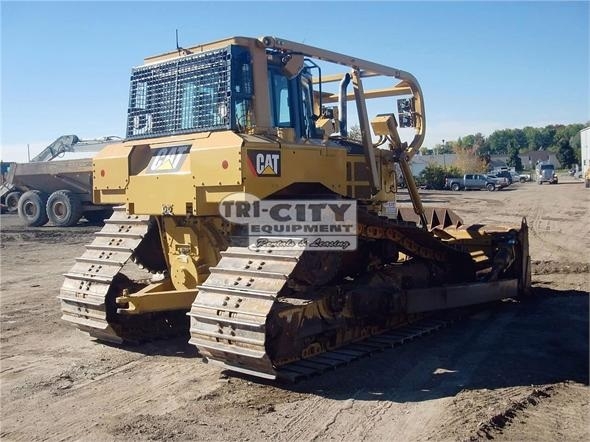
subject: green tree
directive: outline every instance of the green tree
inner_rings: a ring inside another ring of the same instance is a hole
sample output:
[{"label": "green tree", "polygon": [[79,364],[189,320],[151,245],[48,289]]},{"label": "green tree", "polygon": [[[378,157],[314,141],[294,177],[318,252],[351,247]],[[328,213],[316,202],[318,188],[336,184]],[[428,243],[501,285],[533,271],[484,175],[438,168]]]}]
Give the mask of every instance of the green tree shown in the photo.
[{"label": "green tree", "polygon": [[574,151],[575,156],[576,158],[576,162],[577,164],[581,164],[581,136],[579,131],[575,135],[570,138],[569,141],[570,145]]},{"label": "green tree", "polygon": [[574,152],[576,159],[576,163],[581,164],[581,146],[580,131],[589,125],[587,124],[569,124],[571,125],[563,126],[557,130],[555,137],[558,141],[558,151],[561,139],[567,139],[570,145]]},{"label": "green tree", "polygon": [[474,148],[476,152],[484,151],[489,149],[489,143],[487,139],[480,133],[479,132],[474,135],[474,139],[473,148]]},{"label": "green tree", "polygon": [[461,141],[458,143],[458,147],[465,148],[470,148],[474,146],[475,142],[475,136],[473,135],[468,135],[462,138],[458,139]]},{"label": "green tree", "polygon": [[435,155],[436,154],[448,154],[453,153],[452,143],[450,142],[446,142],[443,144],[437,144],[434,150]]},{"label": "green tree", "polygon": [[453,152],[457,152],[457,150],[467,150],[475,152],[479,156],[483,156],[489,154],[489,145],[487,139],[480,133],[476,133],[475,135],[471,134],[460,138],[454,142],[447,142],[446,144],[451,146]]},{"label": "green tree", "polygon": [[527,139],[525,134],[523,130],[521,129],[515,129],[511,132],[513,132],[513,142],[514,140],[516,146],[519,150],[520,151],[526,151],[528,147]]},{"label": "green tree", "polygon": [[502,155],[508,153],[508,145],[512,143],[513,139],[513,135],[509,129],[502,130],[498,130],[493,132],[488,138],[490,154]]},{"label": "green tree", "polygon": [[523,128],[523,131],[526,137],[529,150],[539,150],[542,144],[541,135],[538,129],[533,127],[528,126]]},{"label": "green tree", "polygon": [[418,183],[433,189],[444,189],[445,177],[455,177],[462,176],[462,173],[457,168],[452,166],[447,168],[433,163],[427,166],[420,173],[418,177]]},{"label": "green tree", "polygon": [[548,150],[556,152],[558,148],[556,143],[555,138],[556,133],[559,126],[555,125],[549,125],[544,128],[540,129],[540,136],[541,148],[544,150]]},{"label": "green tree", "polygon": [[515,144],[511,142],[508,147],[508,154],[509,156],[506,164],[510,167],[514,167],[517,172],[523,171],[523,167],[521,159],[519,155],[519,148]]},{"label": "green tree", "polygon": [[473,148],[479,157],[484,159],[496,154],[510,154],[507,147],[512,146],[516,148],[522,153],[532,150],[549,150],[556,153],[559,149],[561,139],[567,139],[574,151],[576,157],[579,161],[581,153],[579,131],[585,127],[590,126],[590,121],[585,124],[574,124],[564,125],[560,124],[548,125],[544,127],[535,127],[527,126],[523,128],[495,130],[487,139],[480,133],[459,137],[456,142],[451,143],[455,149],[469,150]]},{"label": "green tree", "polygon": [[528,141],[525,132],[521,129],[503,129],[494,131],[488,138],[487,141],[489,145],[490,154],[502,155],[509,154],[509,146],[511,145],[515,147],[520,151],[521,149],[526,151],[528,146]]},{"label": "green tree", "polygon": [[562,166],[569,168],[577,163],[575,153],[568,140],[563,137],[558,143],[558,149],[556,155]]}]

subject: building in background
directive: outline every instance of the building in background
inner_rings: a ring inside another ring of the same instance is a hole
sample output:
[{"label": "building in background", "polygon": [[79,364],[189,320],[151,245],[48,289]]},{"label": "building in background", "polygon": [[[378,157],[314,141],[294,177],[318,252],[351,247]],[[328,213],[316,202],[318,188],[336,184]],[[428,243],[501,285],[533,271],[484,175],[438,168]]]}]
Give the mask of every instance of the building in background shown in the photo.
[{"label": "building in background", "polygon": [[590,167],[590,127],[586,127],[580,131],[581,146],[581,170],[584,175]]},{"label": "building in background", "polygon": [[415,155],[410,162],[410,166],[413,176],[417,176],[430,164],[446,167],[450,166],[454,164],[456,160],[456,154],[434,154],[430,155]]},{"label": "building in background", "polygon": [[554,165],[556,169],[561,168],[561,164],[557,158],[555,153],[544,150],[536,150],[518,155],[520,156],[523,168],[530,170],[534,169],[538,163],[549,163]]}]

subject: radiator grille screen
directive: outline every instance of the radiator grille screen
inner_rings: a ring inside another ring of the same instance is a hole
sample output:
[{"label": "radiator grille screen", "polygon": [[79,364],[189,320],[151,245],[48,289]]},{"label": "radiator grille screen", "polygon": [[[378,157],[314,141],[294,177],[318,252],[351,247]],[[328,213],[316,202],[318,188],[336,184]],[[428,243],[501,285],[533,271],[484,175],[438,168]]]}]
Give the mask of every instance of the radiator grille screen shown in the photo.
[{"label": "radiator grille screen", "polygon": [[194,132],[225,130],[231,128],[232,123],[231,88],[231,47],[223,49],[191,55],[171,61],[136,68],[132,69],[127,127],[127,138],[132,139],[162,136]]}]

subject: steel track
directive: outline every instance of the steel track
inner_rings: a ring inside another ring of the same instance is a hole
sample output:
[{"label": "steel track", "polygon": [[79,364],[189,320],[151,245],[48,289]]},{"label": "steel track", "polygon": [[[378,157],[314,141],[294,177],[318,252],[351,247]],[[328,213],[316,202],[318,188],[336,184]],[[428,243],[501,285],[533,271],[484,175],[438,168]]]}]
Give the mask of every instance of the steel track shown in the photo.
[{"label": "steel track", "polygon": [[100,340],[119,344],[124,343],[137,343],[162,337],[171,337],[185,332],[186,323],[182,312],[173,312],[132,317],[117,314],[113,298],[119,288],[117,284],[126,284],[131,283],[120,272],[125,264],[130,260],[146,236],[150,227],[150,216],[126,215],[125,206],[115,208],[112,216],[106,220],[103,228],[99,231],[91,244],[87,245],[84,253],[67,273],[59,295],[63,320],[75,325],[81,330]]},{"label": "steel track", "polygon": [[[430,332],[445,325],[445,321],[423,322],[369,338],[361,342],[349,343],[338,349],[275,368],[266,351],[266,323],[272,308],[303,254],[302,250],[280,251],[249,250],[245,247],[232,247],[222,253],[222,258],[217,266],[210,268],[211,274],[201,286],[189,314],[191,321],[191,341],[205,357],[227,369],[266,378],[294,381],[324,372]],[[66,275],[59,297],[64,320],[74,324],[80,329],[101,340],[117,343],[142,341],[178,334],[179,321],[166,319],[167,329],[157,326],[155,318],[148,315],[130,318],[114,313],[111,299],[112,293],[117,291],[122,268],[131,259],[146,237],[150,224],[150,216],[126,215],[124,207],[118,207],[91,244]],[[463,253],[445,245],[426,232],[405,223],[395,223],[375,217],[364,216],[360,223],[361,237],[392,240],[403,250],[436,260]]]},{"label": "steel track", "polygon": [[392,330],[383,334],[372,336],[364,340],[346,345],[334,351],[330,351],[308,359],[303,359],[280,367],[277,371],[277,378],[289,382],[297,382],[335,369],[349,364],[355,361],[392,348],[397,347],[418,338],[450,325],[456,320],[424,319]]},{"label": "steel track", "polygon": [[[286,378],[332,368],[369,354],[371,349],[387,348],[389,336],[364,344],[366,352],[360,351],[359,344],[344,344],[348,351],[340,350],[319,355],[312,359],[306,359],[276,368],[267,350],[267,326],[269,316],[276,302],[284,302],[281,292],[291,277],[304,252],[300,250],[251,250],[246,246],[230,248],[221,254],[222,258],[216,266],[210,268],[211,274],[198,289],[198,294],[189,313],[191,319],[190,340],[209,361],[227,369],[269,379]],[[359,237],[370,239],[384,239],[392,241],[403,251],[414,256],[435,261],[451,263],[455,273],[462,271],[469,273],[473,263],[469,255],[442,242],[428,232],[407,223],[402,223],[359,212]],[[456,268],[463,263],[463,269]]]}]

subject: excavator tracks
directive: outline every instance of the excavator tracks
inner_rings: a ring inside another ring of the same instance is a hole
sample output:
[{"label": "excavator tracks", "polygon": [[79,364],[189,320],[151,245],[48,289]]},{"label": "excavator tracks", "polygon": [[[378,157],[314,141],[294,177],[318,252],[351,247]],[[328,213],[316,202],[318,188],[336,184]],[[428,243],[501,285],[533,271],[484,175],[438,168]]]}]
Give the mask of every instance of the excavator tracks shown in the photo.
[{"label": "excavator tracks", "polygon": [[[161,332],[153,318],[118,318],[114,301],[117,290],[133,284],[121,271],[124,265],[131,259],[150,228],[150,216],[127,215],[124,207],[117,207],[111,217],[105,221],[104,227],[98,232],[92,243],[86,246],[86,251],[66,274],[58,298],[61,302],[62,319],[77,326],[81,330],[100,340],[119,344],[123,342],[138,342],[157,332]],[[171,322],[166,328],[172,327]]]}]

